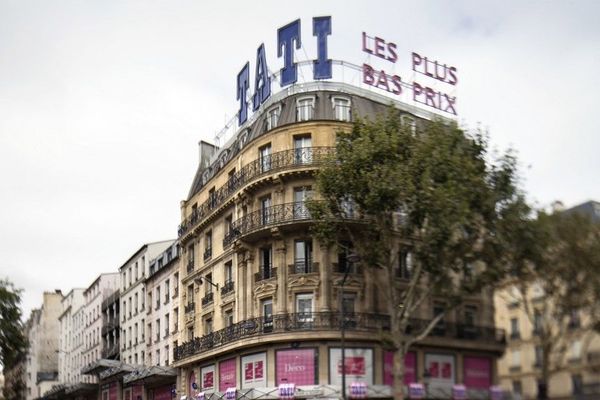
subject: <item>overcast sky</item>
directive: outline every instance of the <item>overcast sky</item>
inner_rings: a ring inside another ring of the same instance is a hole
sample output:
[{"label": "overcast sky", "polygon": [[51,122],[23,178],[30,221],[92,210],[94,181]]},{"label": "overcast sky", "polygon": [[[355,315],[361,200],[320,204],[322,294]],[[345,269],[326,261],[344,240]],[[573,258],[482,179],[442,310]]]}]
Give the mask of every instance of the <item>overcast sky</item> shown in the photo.
[{"label": "overcast sky", "polygon": [[312,33],[312,16],[332,15],[332,34],[329,38],[329,57],[361,64],[366,58],[361,49],[361,31],[397,43],[400,57],[396,71],[408,82],[411,50],[459,68],[459,83],[456,90],[459,121],[473,128],[479,124],[489,130],[494,145],[501,149],[511,146],[518,150],[526,190],[539,207],[559,199],[569,206],[591,199],[600,200],[600,116],[597,97],[600,86],[600,3],[595,1],[499,1],[494,4],[480,1],[301,1],[210,2],[200,1],[0,1],[0,277],[8,277],[24,290],[23,306],[26,312],[42,303],[42,291],[87,286],[102,272],[114,272],[145,242],[175,238],[180,217],[179,204],[187,195],[198,161],[198,140],[210,140],[236,112],[236,75],[249,60],[253,88],[256,48],[264,42],[269,68],[274,72],[283,66],[276,53],[277,29],[300,17],[304,47],[298,54],[299,60],[316,58]]}]

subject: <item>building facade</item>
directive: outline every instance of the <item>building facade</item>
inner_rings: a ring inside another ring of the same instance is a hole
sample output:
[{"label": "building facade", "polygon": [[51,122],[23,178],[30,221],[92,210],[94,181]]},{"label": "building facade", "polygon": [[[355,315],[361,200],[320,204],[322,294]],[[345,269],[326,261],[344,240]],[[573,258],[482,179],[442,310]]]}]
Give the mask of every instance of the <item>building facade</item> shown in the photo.
[{"label": "building facade", "polygon": [[101,330],[102,342],[102,359],[116,360],[120,360],[120,291],[118,288],[109,296],[102,301],[102,326]]},{"label": "building facade", "polygon": [[29,346],[26,358],[25,372],[26,394],[27,400],[34,399],[40,397],[54,385],[58,383],[58,358],[60,327],[58,319],[62,312],[62,303],[63,295],[59,289],[54,292],[44,292],[42,308],[32,310],[30,317],[26,324],[26,330]]},{"label": "building facade", "polygon": [[[506,330],[508,339],[506,353],[498,361],[499,382],[504,390],[513,392],[519,399],[536,399],[541,381],[543,356],[540,339],[541,326],[544,322],[543,312],[552,308],[551,300],[546,297],[542,285],[537,282],[533,282],[525,287],[527,292],[523,293],[516,282],[509,282],[495,293],[496,325]],[[593,332],[586,314],[575,312],[566,325],[558,321],[552,321],[553,329],[564,329],[564,345],[555,346],[554,351],[550,356],[552,373],[547,384],[547,393],[550,399],[593,399],[600,398],[600,335]],[[561,207],[556,210],[568,213],[580,213],[595,222],[600,222],[600,202],[589,201],[565,210]]]},{"label": "building facade", "polygon": [[121,308],[120,306],[121,348],[121,360],[131,365],[145,365],[147,352],[146,341],[146,324],[148,320],[147,315],[151,312],[152,303],[150,298],[146,299],[145,281],[149,274],[149,263],[174,242],[172,240],[143,244],[119,269],[120,283],[119,281]]},{"label": "building facade", "polygon": [[84,304],[84,289],[74,288],[62,299],[62,312],[58,319],[60,328],[58,355],[59,375],[59,383],[70,384],[79,382],[80,370],[81,366],[78,361],[79,347],[77,342],[76,313]]},{"label": "building facade", "polygon": [[147,366],[168,366],[172,361],[172,353],[174,337],[177,331],[177,318],[179,306],[178,300],[179,290],[179,246],[177,242],[173,242],[170,246],[150,262],[148,277],[145,282],[149,309],[147,313],[148,320],[146,337],[147,341]]},{"label": "building facade", "polygon": [[[273,388],[287,382],[302,387],[317,397],[330,395],[317,385],[330,385],[340,391],[343,367],[348,387],[354,381],[367,383],[370,397],[390,395],[392,353],[382,347],[382,335],[388,328],[383,300],[378,294],[373,277],[364,271],[350,270],[343,293],[339,288],[349,265],[343,253],[319,242],[310,234],[311,218],[305,201],[314,196],[314,175],[324,160],[334,152],[337,131],[350,129],[355,115],[373,117],[390,103],[389,98],[345,84],[321,83],[294,87],[269,99],[251,122],[246,125],[220,150],[201,142],[200,163],[187,200],[182,203],[182,222],[179,228],[179,238],[182,251],[180,272],[181,288],[179,320],[179,345],[174,348],[175,367],[179,367],[178,394],[189,396],[202,392],[220,392]],[[464,383],[474,390],[487,391],[494,382],[496,359],[504,349],[503,334],[494,328],[492,292],[485,292],[468,300],[465,306],[445,318],[442,325],[406,356],[406,383],[422,381],[425,369],[436,373],[429,383],[431,389],[449,395],[453,383]],[[396,102],[403,114],[402,121],[415,129],[432,115],[420,109]],[[346,322],[345,365],[341,366],[340,311],[342,303],[350,316]],[[421,311],[423,320],[431,319],[435,311],[434,300]]]},{"label": "building facade", "polygon": [[[102,358],[102,331],[103,321],[101,308],[104,300],[110,297],[118,287],[119,281],[119,273],[105,273],[100,275],[94,281],[84,292],[85,305],[82,312],[83,322],[82,337],[83,347],[81,355],[84,366],[82,372],[85,372],[85,368],[95,363]],[[89,376],[88,379],[94,379]]]}]

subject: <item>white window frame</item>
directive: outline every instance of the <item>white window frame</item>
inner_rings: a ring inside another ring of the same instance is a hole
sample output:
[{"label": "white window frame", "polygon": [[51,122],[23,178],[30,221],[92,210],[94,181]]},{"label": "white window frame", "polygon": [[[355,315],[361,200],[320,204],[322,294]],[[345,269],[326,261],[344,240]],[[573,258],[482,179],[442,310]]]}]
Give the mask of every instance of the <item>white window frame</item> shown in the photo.
[{"label": "white window frame", "polygon": [[281,105],[277,105],[277,106],[272,107],[266,111],[266,113],[265,126],[267,131],[271,130],[279,126],[279,120],[281,116],[281,111],[282,107]]},{"label": "white window frame", "polygon": [[[312,314],[314,311],[315,304],[314,303],[314,294],[310,293],[305,293],[301,294],[296,294],[295,303],[295,308],[299,323],[300,322],[312,322],[313,319]],[[299,303],[303,300],[310,300],[311,304],[310,316],[301,315],[307,311],[299,311]]]},{"label": "white window frame", "polygon": [[[351,102],[350,98],[343,96],[333,96],[331,99],[333,111],[334,111],[334,116],[336,120],[340,121],[351,122]],[[337,107],[342,105],[336,103],[341,101],[347,103],[342,107]]]},{"label": "white window frame", "polygon": [[[296,98],[296,121],[298,122],[309,121],[314,119],[314,111],[316,100],[316,96],[304,96]],[[306,102],[308,104],[302,104]]]},{"label": "white window frame", "polygon": [[411,133],[414,134],[416,133],[416,119],[412,116],[407,114],[403,114],[400,118],[401,126],[406,126],[410,127]]}]

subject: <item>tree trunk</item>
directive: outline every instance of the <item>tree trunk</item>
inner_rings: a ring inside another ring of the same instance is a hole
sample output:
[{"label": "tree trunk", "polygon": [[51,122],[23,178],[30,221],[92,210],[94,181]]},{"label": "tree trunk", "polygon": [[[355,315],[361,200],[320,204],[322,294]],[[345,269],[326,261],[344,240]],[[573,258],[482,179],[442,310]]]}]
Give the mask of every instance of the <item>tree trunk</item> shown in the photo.
[{"label": "tree trunk", "polygon": [[392,392],[394,400],[402,400],[405,398],[404,387],[404,359],[405,355],[402,346],[398,346],[394,353],[393,362],[393,385]]}]

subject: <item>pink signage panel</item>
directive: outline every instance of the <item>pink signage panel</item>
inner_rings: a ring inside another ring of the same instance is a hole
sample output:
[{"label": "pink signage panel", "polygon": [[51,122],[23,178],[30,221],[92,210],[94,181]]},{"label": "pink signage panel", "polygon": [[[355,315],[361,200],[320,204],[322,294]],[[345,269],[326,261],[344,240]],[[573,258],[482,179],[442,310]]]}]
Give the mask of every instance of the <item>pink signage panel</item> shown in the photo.
[{"label": "pink signage panel", "polygon": [[227,388],[236,387],[236,359],[231,359],[221,362],[219,365],[219,392],[225,392]]},{"label": "pink signage panel", "polygon": [[154,389],[154,396],[152,400],[172,400],[172,389],[173,389],[172,385],[169,385],[160,387]]},{"label": "pink signage panel", "polygon": [[117,384],[118,383],[114,382],[110,384],[109,391],[109,400],[117,400]]},{"label": "pink signage panel", "polygon": [[296,350],[279,350],[276,354],[276,373],[277,387],[281,384],[295,384],[296,386],[303,385],[314,385],[316,382],[316,353],[315,349],[298,349]]},{"label": "pink signage panel", "polygon": [[132,396],[133,400],[138,400],[142,399],[143,395],[143,386],[141,385],[134,385],[132,389]]},{"label": "pink signage panel", "polygon": [[[405,385],[417,382],[416,375],[417,366],[416,365],[416,352],[410,351],[405,355],[404,362],[404,376],[403,381]],[[386,351],[384,354],[384,385],[393,385],[393,357],[394,353],[390,351]]]},{"label": "pink signage panel", "polygon": [[491,359],[487,357],[477,357],[465,356],[463,361],[464,369],[464,383],[467,388],[475,388],[486,389],[490,387],[491,383]]}]

